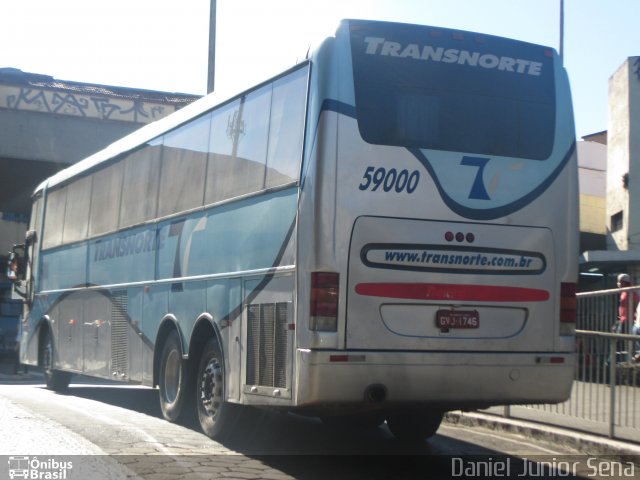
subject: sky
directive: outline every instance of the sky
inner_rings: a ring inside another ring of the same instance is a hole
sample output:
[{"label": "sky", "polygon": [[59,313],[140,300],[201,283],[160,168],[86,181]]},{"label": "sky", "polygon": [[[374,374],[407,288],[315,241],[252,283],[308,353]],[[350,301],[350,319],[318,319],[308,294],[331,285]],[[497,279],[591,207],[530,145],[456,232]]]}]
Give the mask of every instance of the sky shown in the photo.
[{"label": "sky", "polygon": [[[0,68],[12,67],[27,72],[50,75],[61,80],[201,95],[206,93],[207,81],[209,0],[3,0],[0,24]],[[405,22],[474,31],[560,48],[560,0],[217,0],[215,90],[223,94],[232,94],[267,79],[303,59],[309,47],[333,33],[341,17]],[[564,55],[572,89],[578,137],[607,129],[608,79],[629,56],[640,56],[640,0],[565,0]]]}]

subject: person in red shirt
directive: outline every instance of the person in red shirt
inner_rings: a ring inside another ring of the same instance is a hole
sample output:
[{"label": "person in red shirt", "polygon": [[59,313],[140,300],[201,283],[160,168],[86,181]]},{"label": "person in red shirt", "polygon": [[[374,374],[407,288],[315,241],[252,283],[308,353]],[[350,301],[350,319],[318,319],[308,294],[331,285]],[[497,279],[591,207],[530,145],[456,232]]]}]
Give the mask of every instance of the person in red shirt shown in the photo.
[{"label": "person in red shirt", "polygon": [[[629,321],[629,307],[631,306],[633,314],[632,323],[635,321],[635,314],[640,298],[636,291],[624,291],[620,293],[618,312],[618,320],[614,326],[613,331],[615,333],[630,333],[631,329]],[[623,273],[618,275],[617,280],[617,284],[618,288],[625,288],[631,286],[631,280],[628,274]],[[632,294],[633,302],[632,306],[629,304],[629,294]]]}]

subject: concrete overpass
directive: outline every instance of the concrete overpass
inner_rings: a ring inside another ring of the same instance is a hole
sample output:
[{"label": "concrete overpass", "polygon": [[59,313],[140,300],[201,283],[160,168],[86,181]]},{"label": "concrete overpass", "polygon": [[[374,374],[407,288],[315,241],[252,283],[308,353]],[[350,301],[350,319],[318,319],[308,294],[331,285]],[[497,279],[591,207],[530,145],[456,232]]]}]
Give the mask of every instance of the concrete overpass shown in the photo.
[{"label": "concrete overpass", "polygon": [[0,68],[0,212],[12,214],[28,215],[30,194],[40,181],[61,169],[93,153],[143,125],[164,117],[200,97],[192,95],[177,94],[89,84],[60,80],[44,75],[28,73],[9,68]]},{"label": "concrete overpass", "polygon": [[8,284],[5,275],[6,254],[14,243],[23,243],[30,210],[30,196],[37,185],[45,178],[103,148],[118,139],[146,124],[161,118],[196,100],[199,96],[82,83],[56,79],[50,76],[24,72],[11,68],[0,68],[0,324],[20,311],[14,306],[8,307]]}]

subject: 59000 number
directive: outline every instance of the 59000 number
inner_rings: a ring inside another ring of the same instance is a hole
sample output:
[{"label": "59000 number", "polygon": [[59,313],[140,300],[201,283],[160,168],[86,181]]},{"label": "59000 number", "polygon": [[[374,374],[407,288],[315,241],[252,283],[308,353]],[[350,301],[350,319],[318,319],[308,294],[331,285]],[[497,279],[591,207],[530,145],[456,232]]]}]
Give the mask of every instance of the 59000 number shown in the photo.
[{"label": "59000 number", "polygon": [[419,182],[420,174],[417,170],[410,172],[405,169],[398,171],[394,168],[388,170],[382,167],[377,168],[370,166],[364,171],[363,180],[359,186],[360,191],[364,191],[368,190],[375,191],[381,188],[385,192],[389,192],[393,190],[398,193],[405,191],[410,194],[414,192]]}]

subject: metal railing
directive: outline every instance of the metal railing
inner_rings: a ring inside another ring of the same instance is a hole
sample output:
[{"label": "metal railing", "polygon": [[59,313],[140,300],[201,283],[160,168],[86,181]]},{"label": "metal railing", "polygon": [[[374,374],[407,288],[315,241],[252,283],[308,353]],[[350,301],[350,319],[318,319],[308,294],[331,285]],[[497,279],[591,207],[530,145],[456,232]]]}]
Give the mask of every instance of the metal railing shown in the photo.
[{"label": "metal railing", "polygon": [[[555,405],[530,405],[525,408],[549,413],[555,416],[559,424],[565,424],[563,419],[583,419],[606,427],[607,435],[612,438],[640,439],[640,362],[634,361],[634,356],[640,353],[640,336],[632,334],[633,314],[629,314],[629,319],[622,328],[618,325],[614,330],[625,333],[612,333],[612,328],[618,320],[618,307],[621,292],[640,290],[640,286],[627,288],[584,293],[578,293],[576,343],[576,368],[575,377],[570,398],[566,402]],[[519,416],[515,408],[505,407],[504,416]],[[634,312],[633,294],[629,294],[628,312]]]}]

